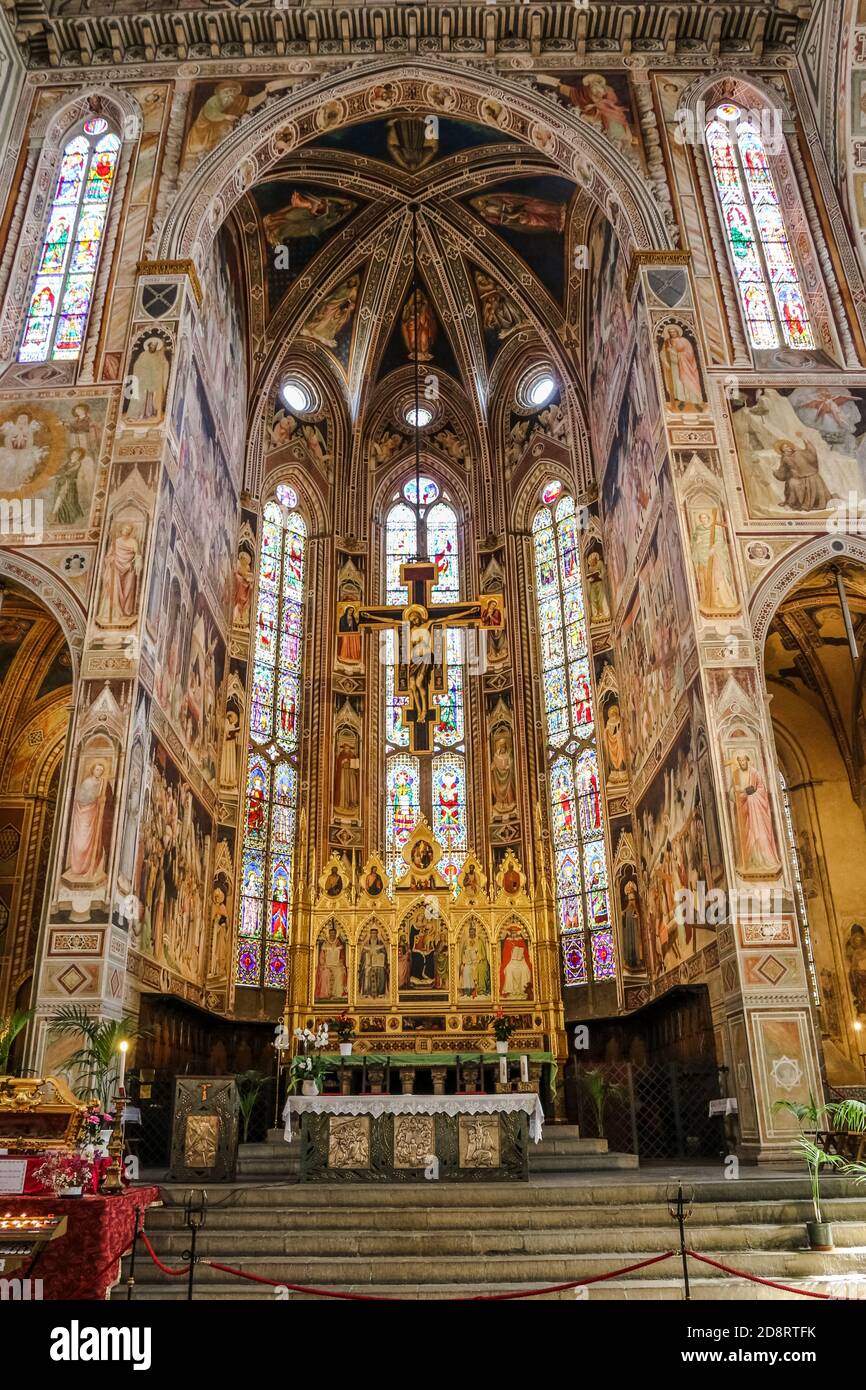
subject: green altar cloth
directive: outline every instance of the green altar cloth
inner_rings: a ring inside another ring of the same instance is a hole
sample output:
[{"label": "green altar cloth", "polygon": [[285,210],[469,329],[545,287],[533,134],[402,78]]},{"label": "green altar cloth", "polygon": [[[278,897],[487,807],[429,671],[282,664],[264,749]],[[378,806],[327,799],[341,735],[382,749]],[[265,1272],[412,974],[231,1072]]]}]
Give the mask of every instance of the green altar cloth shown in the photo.
[{"label": "green altar cloth", "polygon": [[345,1057],[338,1053],[327,1052],[319,1054],[334,1067],[390,1066],[393,1070],[403,1067],[424,1068],[483,1063],[490,1066],[497,1065],[501,1055],[505,1055],[510,1062],[518,1062],[521,1056],[527,1056],[530,1062],[543,1063],[548,1067],[547,1075],[551,1098],[555,1096],[558,1067],[556,1057],[548,1051],[510,1051],[506,1054],[481,1050],[476,1051],[453,1053],[425,1052],[378,1053],[371,1051],[355,1052]]}]

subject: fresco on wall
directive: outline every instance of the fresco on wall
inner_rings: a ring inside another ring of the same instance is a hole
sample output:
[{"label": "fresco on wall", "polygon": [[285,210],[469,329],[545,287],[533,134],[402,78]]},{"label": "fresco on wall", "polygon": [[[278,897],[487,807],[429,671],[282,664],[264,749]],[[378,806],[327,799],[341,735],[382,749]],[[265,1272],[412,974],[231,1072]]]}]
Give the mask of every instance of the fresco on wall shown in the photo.
[{"label": "fresco on wall", "polygon": [[[685,687],[683,652],[684,638],[689,626],[686,584],[678,536],[669,524],[670,508],[663,508],[639,572],[636,587],[622,619],[618,656],[621,705],[633,774],[643,763],[656,739],[672,716]],[[666,478],[663,483],[665,499],[668,494]]]},{"label": "fresco on wall", "polygon": [[654,421],[657,413],[650,408],[655,401],[654,387],[647,388],[646,376],[636,352],[627,376],[617,420],[616,432],[611,448],[602,486],[602,508],[605,522],[607,565],[612,588],[617,597],[630,570],[645,529],[651,504],[656,491],[654,468]]},{"label": "fresco on wall", "polygon": [[[681,731],[638,806],[635,819],[645,891],[644,908],[656,976],[694,955],[714,939],[718,922],[687,919],[709,916],[698,909],[709,891],[724,882],[721,844],[707,751],[698,745],[692,720],[688,720]],[[684,893],[695,910],[683,912]]]},{"label": "fresco on wall", "polygon": [[220,614],[226,616],[233,597],[233,580],[235,541],[238,519],[238,498],[215,427],[198,365],[195,361],[186,403],[184,429],[181,443],[176,500],[200,562],[200,572],[208,576],[219,604]]},{"label": "fresco on wall", "polygon": [[617,72],[602,73],[594,72],[582,74],[568,71],[535,75],[534,81],[545,93],[576,112],[607,138],[618,152],[634,162],[642,163],[642,156],[637,124],[633,109],[627,75]]},{"label": "fresco on wall", "polygon": [[209,874],[212,821],[163,747],[152,739],[149,786],[140,828],[136,870],[136,890],[140,903],[140,914],[133,937],[133,945],[144,955],[193,982],[200,983],[206,965],[204,954],[212,905]]},{"label": "fresco on wall", "polygon": [[588,312],[588,336],[590,368],[590,407],[593,436],[598,443],[605,438],[614,398],[614,391],[622,375],[629,332],[625,290],[627,267],[618,240],[611,224],[603,215],[594,219],[588,238],[590,285]]},{"label": "fresco on wall", "polygon": [[255,111],[267,102],[269,98],[292,88],[293,80],[276,79],[265,83],[258,81],[241,81],[231,78],[213,82],[197,83],[189,102],[187,127],[184,136],[180,166],[182,173],[188,172],[216,148],[234,129],[239,120]]},{"label": "fresco on wall", "polygon": [[43,532],[83,535],[88,528],[98,472],[101,446],[109,400],[80,394],[66,399],[37,396],[0,400],[0,485],[5,500],[35,503],[41,501]]},{"label": "fresco on wall", "polygon": [[839,386],[811,386],[745,389],[731,403],[737,449],[750,512],[755,517],[782,517],[822,514],[847,501],[850,491],[861,497],[866,489],[866,391]]},{"label": "fresco on wall", "polygon": [[194,573],[181,556],[177,555],[165,576],[160,642],[154,688],[156,698],[209,782],[213,783],[217,775],[218,723],[221,717],[225,658],[225,647]]},{"label": "fresco on wall", "polygon": [[240,484],[246,428],[246,405],[248,384],[246,315],[243,292],[242,262],[236,239],[230,225],[224,224],[213,243],[209,262],[203,278],[204,302],[196,336],[197,356],[213,415],[222,429],[229,468],[236,487]]}]

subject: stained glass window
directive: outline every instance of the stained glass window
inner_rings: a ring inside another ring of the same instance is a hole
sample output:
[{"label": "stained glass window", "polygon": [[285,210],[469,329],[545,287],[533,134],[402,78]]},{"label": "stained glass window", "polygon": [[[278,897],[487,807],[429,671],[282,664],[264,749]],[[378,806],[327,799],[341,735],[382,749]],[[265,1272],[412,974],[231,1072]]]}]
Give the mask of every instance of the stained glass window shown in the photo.
[{"label": "stained glass window", "polygon": [[[405,698],[395,694],[394,665],[396,633],[383,633],[386,764],[386,865],[392,878],[401,872],[400,853],[423,810],[443,851],[439,869],[455,885],[468,848],[466,785],[464,677],[464,651],[461,631],[452,628],[446,635],[447,691],[439,697],[440,716],[434,731],[434,759],[422,760],[408,754],[408,731],[401,722]],[[435,561],[439,575],[432,594],[436,603],[460,599],[459,534],[456,512],[434,479],[421,476],[419,490],[414,478],[405,484],[387,514],[385,526],[385,585],[388,604],[405,604],[408,595],[400,579],[400,565],[420,554]],[[413,504],[420,495],[418,510]]]},{"label": "stained glass window", "polygon": [[783,345],[796,349],[812,348],[814,343],[809,317],[779,202],[778,192],[757,122],[731,103],[719,108],[706,130],[707,149],[750,342],[755,348],[770,349]]},{"label": "stained glass window", "polygon": [[291,915],[297,799],[297,762],[301,697],[303,610],[307,533],[294,490],[281,486],[263,511],[257,606],[253,647],[250,736],[247,768],[236,970],[237,985],[285,987],[291,931]]},{"label": "stained glass window", "polygon": [[38,259],[18,356],[20,362],[39,362],[51,359],[68,361],[77,359],[81,353],[121,143],[103,118],[93,118],[85,122],[79,133],[69,140],[63,152]]},{"label": "stained glass window", "polygon": [[587,632],[574,499],[558,490],[552,492],[551,504],[540,508],[533,521],[537,610],[543,699],[546,717],[556,897],[564,982],[569,986],[615,977],[616,965],[609,906],[607,864]]}]

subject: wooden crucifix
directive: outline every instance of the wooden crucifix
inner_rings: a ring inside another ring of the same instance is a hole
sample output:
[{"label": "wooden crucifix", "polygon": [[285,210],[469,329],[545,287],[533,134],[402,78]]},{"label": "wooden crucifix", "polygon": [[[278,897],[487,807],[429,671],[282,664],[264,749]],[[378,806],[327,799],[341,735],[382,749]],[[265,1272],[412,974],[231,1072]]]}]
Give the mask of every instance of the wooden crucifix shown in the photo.
[{"label": "wooden crucifix", "polygon": [[406,606],[392,605],[373,607],[342,603],[338,605],[338,631],[348,609],[353,609],[351,619],[358,629],[397,629],[395,693],[408,699],[403,711],[403,724],[409,731],[409,748],[415,754],[433,753],[435,725],[440,721],[439,697],[447,693],[446,629],[453,627],[476,627],[484,631],[501,630],[504,625],[504,600],[500,593],[490,593],[468,602],[433,603],[432,591],[440,576],[437,565],[433,561],[417,560],[401,564],[400,579],[407,589],[408,599]]}]

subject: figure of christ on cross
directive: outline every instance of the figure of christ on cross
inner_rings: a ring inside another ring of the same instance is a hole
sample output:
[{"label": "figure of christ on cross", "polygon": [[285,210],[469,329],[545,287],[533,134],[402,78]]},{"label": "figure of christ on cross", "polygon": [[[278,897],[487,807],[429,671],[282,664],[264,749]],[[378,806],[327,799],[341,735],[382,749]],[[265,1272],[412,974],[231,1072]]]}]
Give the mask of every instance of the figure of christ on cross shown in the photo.
[{"label": "figure of christ on cross", "polygon": [[[375,630],[397,628],[398,649],[395,670],[395,694],[408,698],[402,717],[409,730],[409,748],[415,754],[431,754],[434,746],[434,728],[439,719],[438,697],[447,692],[446,629],[453,627],[476,627],[485,631],[502,629],[504,625],[504,600],[501,594],[488,593],[473,601],[433,604],[432,591],[439,578],[436,562],[416,560],[404,563],[400,570],[401,582],[407,586],[408,600],[407,606],[357,607],[357,627]],[[338,605],[338,629],[345,603]]]}]

